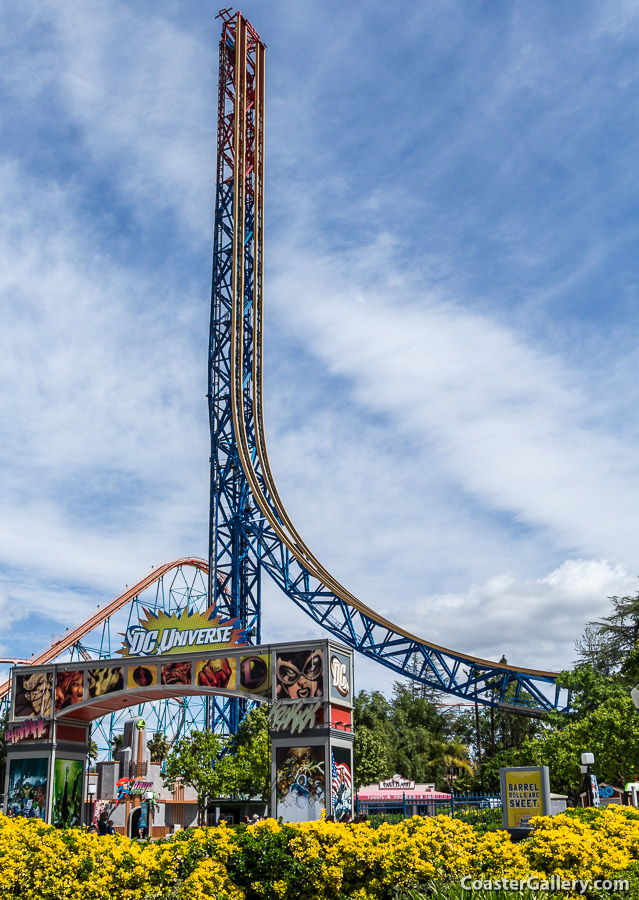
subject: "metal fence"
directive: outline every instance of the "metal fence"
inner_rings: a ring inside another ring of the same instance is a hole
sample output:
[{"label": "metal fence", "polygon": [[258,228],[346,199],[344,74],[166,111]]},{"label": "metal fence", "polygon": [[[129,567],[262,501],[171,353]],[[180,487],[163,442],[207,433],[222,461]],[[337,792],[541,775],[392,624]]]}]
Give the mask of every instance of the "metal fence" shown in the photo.
[{"label": "metal fence", "polygon": [[405,792],[400,800],[362,800],[358,797],[356,803],[356,813],[367,815],[369,820],[375,827],[384,822],[397,823],[413,816],[424,816],[447,815],[466,821],[470,824],[483,826],[490,829],[502,827],[502,807],[500,795],[487,794],[473,795],[452,794],[450,799],[435,799],[415,798]]}]

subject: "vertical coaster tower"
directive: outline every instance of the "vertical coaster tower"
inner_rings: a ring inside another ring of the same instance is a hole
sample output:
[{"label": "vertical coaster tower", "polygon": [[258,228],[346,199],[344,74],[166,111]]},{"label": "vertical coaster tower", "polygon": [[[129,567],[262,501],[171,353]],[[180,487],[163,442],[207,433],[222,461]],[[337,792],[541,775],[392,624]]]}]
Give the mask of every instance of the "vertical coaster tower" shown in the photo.
[{"label": "vertical coaster tower", "polygon": [[[264,67],[265,48],[253,26],[239,13],[232,15],[229,10],[221,10],[222,32],[220,44],[216,190],[209,358],[209,407],[211,438],[211,462],[209,544],[209,598],[227,616],[240,619],[241,627],[248,629],[251,643],[261,641],[260,544],[255,535],[261,530],[262,516],[252,497],[240,459],[233,419],[238,392],[250,406],[253,362],[253,310],[261,304],[263,273]],[[242,713],[239,700],[216,700],[210,711],[209,727],[235,732]],[[233,341],[238,315],[244,316],[242,348],[238,355]]]},{"label": "vertical coaster tower", "polygon": [[[209,597],[229,618],[239,618],[240,627],[248,630],[250,642],[261,642],[260,570],[266,571],[289,599],[338,640],[395,672],[457,697],[530,715],[568,708],[567,692],[558,685],[556,673],[498,663],[436,645],[391,622],[355,597],[330,574],[305,543],[290,518],[278,492],[268,458],[263,415],[263,223],[264,165],[264,45],[252,25],[239,13],[223,10],[220,50],[216,200],[209,366],[209,401],[211,436],[211,494],[209,548]],[[235,732],[243,711],[238,700],[216,700],[208,717],[209,727]]]}]

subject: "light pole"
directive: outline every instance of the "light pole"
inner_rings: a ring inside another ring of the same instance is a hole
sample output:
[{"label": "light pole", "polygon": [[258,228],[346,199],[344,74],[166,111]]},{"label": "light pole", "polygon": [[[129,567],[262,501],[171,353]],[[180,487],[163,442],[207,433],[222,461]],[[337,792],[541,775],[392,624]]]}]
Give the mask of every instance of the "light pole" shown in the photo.
[{"label": "light pole", "polygon": [[586,790],[588,802],[588,806],[600,807],[600,802],[598,786],[596,776],[591,771],[591,766],[594,766],[595,758],[593,752],[583,752],[581,755],[581,771],[586,777]]},{"label": "light pole", "polygon": [[[91,820],[93,811],[95,807],[94,806],[95,797],[97,792],[97,784],[94,782],[89,782],[87,785],[87,794],[89,805],[89,813],[86,819]],[[87,825],[91,823],[88,820]]]},{"label": "light pole", "polygon": [[154,791],[148,790],[144,794],[147,811],[147,833],[150,838],[152,834],[152,823],[153,803],[155,796]]}]

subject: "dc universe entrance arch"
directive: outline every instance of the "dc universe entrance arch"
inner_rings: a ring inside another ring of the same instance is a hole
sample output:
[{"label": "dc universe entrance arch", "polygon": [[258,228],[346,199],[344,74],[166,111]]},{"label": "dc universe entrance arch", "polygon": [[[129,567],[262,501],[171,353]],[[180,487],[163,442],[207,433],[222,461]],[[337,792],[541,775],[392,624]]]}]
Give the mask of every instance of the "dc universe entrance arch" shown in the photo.
[{"label": "dc universe entrance arch", "polygon": [[[338,814],[352,811],[352,650],[331,640],[251,646],[236,644],[230,629],[207,627],[184,629],[149,627],[129,629],[121,654],[128,654],[131,647],[149,655],[123,655],[117,658],[37,666],[18,666],[13,670],[11,719],[7,731],[7,777],[4,812],[9,815],[26,815],[64,824],[73,803],[83,807],[85,796],[85,773],[91,722],[111,712],[157,700],[202,695],[238,698],[240,702],[268,704],[272,747],[271,776],[271,812],[293,822],[318,818],[324,808]],[[138,776],[140,760],[128,756],[120,761],[119,779]],[[184,644],[190,642],[202,650],[184,652]],[[155,649],[170,646],[169,652],[158,654]],[[106,797],[115,803],[118,797]]]}]

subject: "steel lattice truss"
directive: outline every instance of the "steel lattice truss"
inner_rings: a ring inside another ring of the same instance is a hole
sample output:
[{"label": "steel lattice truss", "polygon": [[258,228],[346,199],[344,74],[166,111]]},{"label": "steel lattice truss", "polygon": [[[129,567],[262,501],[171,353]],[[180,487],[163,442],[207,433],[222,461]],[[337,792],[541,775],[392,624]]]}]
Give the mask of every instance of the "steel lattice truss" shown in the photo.
[{"label": "steel lattice truss", "polygon": [[[230,397],[234,309],[250,304],[257,288],[255,238],[255,148],[263,144],[262,134],[256,131],[264,127],[258,111],[262,108],[264,46],[248,22],[239,15],[234,18],[223,12],[223,31],[220,46],[219,79],[217,173],[209,357],[209,409],[211,433],[211,494],[209,531],[210,593],[219,609],[231,617],[238,617],[242,626],[248,629],[253,643],[261,641],[260,546],[252,546],[248,538],[257,512],[240,460],[233,425]],[[221,720],[230,732],[235,732],[247,702],[233,698],[214,702],[213,721]],[[250,332],[245,336],[247,356],[251,351],[252,336]]]},{"label": "steel lattice truss", "polygon": [[[395,671],[460,698],[531,714],[567,709],[568,693],[557,688],[555,673],[520,669],[457,653],[418,638],[369,609],[332,578],[307,547],[293,525],[280,498],[268,463],[262,405],[263,197],[264,173],[264,46],[252,26],[241,16],[224,11],[220,52],[218,155],[212,297],[209,400],[212,442],[211,463],[210,572],[212,590],[228,592],[219,604],[230,615],[239,615],[245,627],[254,628],[259,642],[261,606],[260,573],[264,568],[286,594],[314,620],[344,643]],[[218,711],[233,729],[241,712],[226,707]]]}]

